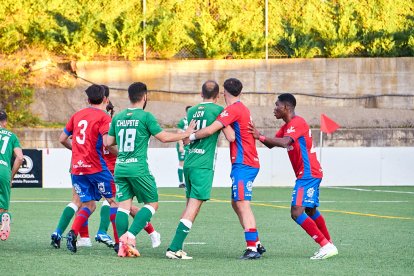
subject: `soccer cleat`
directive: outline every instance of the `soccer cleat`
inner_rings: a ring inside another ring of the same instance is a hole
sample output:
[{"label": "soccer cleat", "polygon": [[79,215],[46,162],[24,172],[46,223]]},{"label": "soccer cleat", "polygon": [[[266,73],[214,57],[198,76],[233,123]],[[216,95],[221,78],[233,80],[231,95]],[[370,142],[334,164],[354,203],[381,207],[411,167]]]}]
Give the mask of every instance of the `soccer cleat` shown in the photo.
[{"label": "soccer cleat", "polygon": [[261,255],[262,255],[267,251],[263,245],[262,244],[258,244],[257,247],[257,252]]},{"label": "soccer cleat", "polygon": [[166,252],[166,257],[168,257],[170,259],[182,259],[186,260],[193,259],[193,257],[188,256],[187,253],[182,250],[174,251],[168,248]]},{"label": "soccer cleat", "polygon": [[76,245],[78,247],[92,247],[92,243],[89,237],[85,238],[79,237],[81,238],[77,240]]},{"label": "soccer cleat", "polygon": [[181,188],[185,188],[186,187],[185,183],[180,183],[178,187]]},{"label": "soccer cleat", "polygon": [[245,250],[243,255],[239,258],[243,260],[259,259],[261,256],[261,254],[259,252],[253,251],[254,250],[248,248],[248,249]]},{"label": "soccer cleat", "polygon": [[319,249],[320,250],[309,259],[313,260],[320,260],[329,258],[338,254],[338,250],[337,249],[332,243],[329,243]]},{"label": "soccer cleat", "polygon": [[3,241],[7,240],[9,236],[10,232],[10,215],[7,213],[3,213],[2,218],[1,216],[1,221],[2,225],[0,229],[0,239]]},{"label": "soccer cleat", "polygon": [[54,248],[59,249],[60,247],[61,240],[62,236],[57,232],[53,232],[51,236],[51,244]]},{"label": "soccer cleat", "polygon": [[152,244],[152,248],[156,248],[156,247],[160,246],[161,242],[160,235],[161,234],[156,231],[155,231],[149,235],[151,239]]},{"label": "soccer cleat", "polygon": [[67,249],[72,252],[75,253],[77,252],[77,237],[74,232],[73,230],[70,230],[67,235]]},{"label": "soccer cleat", "polygon": [[95,241],[100,242],[98,243],[103,243],[109,247],[113,248],[115,244],[109,235],[103,232],[98,232],[95,237]]},{"label": "soccer cleat", "polygon": [[135,246],[136,242],[135,239],[131,238],[128,238],[127,232],[120,237],[118,256],[121,257],[139,257],[140,255],[139,251],[137,250]]}]

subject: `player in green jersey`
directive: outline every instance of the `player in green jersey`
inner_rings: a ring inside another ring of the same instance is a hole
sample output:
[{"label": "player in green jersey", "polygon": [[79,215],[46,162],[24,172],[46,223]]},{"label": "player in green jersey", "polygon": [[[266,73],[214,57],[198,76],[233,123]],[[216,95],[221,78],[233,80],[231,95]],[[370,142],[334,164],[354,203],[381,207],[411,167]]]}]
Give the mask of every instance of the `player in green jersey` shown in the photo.
[{"label": "player in green jersey", "polygon": [[[183,169],[185,156],[189,146],[185,146],[182,140],[181,140],[177,142],[176,146],[179,163],[178,170],[179,186],[177,187],[181,188],[185,188],[185,184],[184,180]],[[179,122],[177,124],[178,132],[183,132],[187,129],[188,125],[188,120],[186,115],[185,117],[181,118]],[[186,106],[185,110],[186,114],[191,107],[192,106]]]},{"label": "player in green jersey", "polygon": [[[209,200],[213,181],[217,144],[217,140],[220,132],[218,131],[208,137],[195,141],[188,146],[186,160],[184,166],[184,173],[186,185],[186,191],[187,203],[176,230],[176,233],[165,255],[171,259],[191,259],[183,249],[183,244],[202,205],[205,201]],[[219,85],[214,81],[210,80],[203,83],[201,95],[204,101],[188,110],[187,117],[196,121],[196,129],[201,129],[213,123],[224,108],[216,104],[219,94]],[[234,141],[235,137],[234,131],[230,125],[222,129],[228,141]]]},{"label": "player in green jersey", "polygon": [[[147,88],[145,83],[137,82],[130,85],[128,89],[128,95],[131,103],[130,107],[118,113],[112,120],[107,139],[108,145],[117,145],[118,149],[118,154],[115,167],[116,198],[119,203],[116,219],[116,226],[120,239],[118,256],[123,257],[134,257],[139,256],[139,252],[135,249],[135,237],[142,230],[158,208],[158,194],[155,180],[148,167],[147,159],[148,143],[151,135],[163,143],[181,140],[187,137],[194,131],[195,123],[192,121],[185,132],[179,133],[170,133],[163,130],[160,126],[153,114],[144,110],[147,103]],[[130,227],[128,229],[128,218],[134,197],[137,197],[138,201],[145,204],[136,215]]]},{"label": "player in green jersey", "polygon": [[[18,138],[14,133],[7,130],[5,128],[7,124],[7,115],[5,111],[0,111],[0,217],[1,221],[0,238],[3,242],[9,237],[10,231],[10,216],[9,209],[12,180],[20,167],[24,159],[21,147]],[[15,158],[12,168],[11,165],[11,161],[13,155]]]}]

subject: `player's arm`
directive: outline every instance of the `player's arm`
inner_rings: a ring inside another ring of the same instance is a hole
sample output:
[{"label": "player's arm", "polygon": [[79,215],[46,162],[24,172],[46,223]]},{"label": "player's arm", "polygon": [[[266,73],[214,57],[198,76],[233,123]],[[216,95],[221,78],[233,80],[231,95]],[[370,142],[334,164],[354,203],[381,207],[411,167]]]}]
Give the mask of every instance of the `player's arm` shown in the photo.
[{"label": "player's arm", "polygon": [[190,134],[192,134],[194,130],[196,125],[195,120],[192,120],[189,125],[187,129],[183,132],[175,133],[164,131],[164,130],[154,136],[155,138],[164,143],[177,141],[182,140],[190,136]]},{"label": "player's arm", "polygon": [[59,142],[65,147],[70,150],[72,150],[72,144],[70,139],[69,138],[70,136],[63,131],[60,136],[59,138]]},{"label": "player's arm", "polygon": [[229,142],[233,142],[235,139],[235,132],[233,128],[229,125],[227,126],[222,130],[226,138]]},{"label": "player's arm", "polygon": [[[179,146],[179,152],[184,152],[184,145],[183,140],[179,140],[178,142]],[[176,132],[179,133],[181,133],[185,130],[180,129]]]},{"label": "player's arm", "polygon": [[253,133],[252,134],[254,138],[260,140],[267,148],[280,147],[286,148],[289,146],[293,143],[293,139],[290,137],[286,136],[281,138],[275,137],[267,137],[261,134],[256,128],[253,123],[249,123],[249,133]]},{"label": "player's arm", "polygon": [[15,158],[12,169],[11,178],[10,186],[12,185],[12,181],[15,175],[20,167],[22,163],[24,158],[23,155],[22,149],[17,147],[18,148],[14,148],[13,153],[13,154]]},{"label": "player's arm", "polygon": [[117,156],[118,155],[118,151],[116,145],[116,141],[115,137],[111,136],[107,134],[104,134],[103,137],[103,142],[106,149],[111,153]]},{"label": "player's arm", "polygon": [[210,125],[206,127],[201,129],[194,133],[190,136],[190,140],[193,141],[195,140],[204,138],[209,136],[220,130],[224,127],[222,123],[221,122],[216,120]]}]

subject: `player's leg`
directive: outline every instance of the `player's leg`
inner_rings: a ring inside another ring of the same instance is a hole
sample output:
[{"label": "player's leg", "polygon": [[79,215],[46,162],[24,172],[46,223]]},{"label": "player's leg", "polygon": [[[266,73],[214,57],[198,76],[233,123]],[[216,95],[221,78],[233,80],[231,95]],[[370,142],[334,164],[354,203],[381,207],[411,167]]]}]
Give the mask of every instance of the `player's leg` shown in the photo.
[{"label": "player's leg", "polygon": [[[117,204],[116,204],[113,199],[113,205],[112,207],[108,201],[108,200],[104,199],[101,206],[100,215],[100,223],[98,231],[95,237],[95,241],[106,244],[109,248],[114,246],[114,244],[119,242],[118,236],[116,231],[115,222],[116,213],[118,208]],[[111,223],[113,224],[113,228],[115,228],[114,235],[115,243],[111,238],[107,233],[109,226],[110,222]]]},{"label": "player's leg", "polygon": [[1,225],[0,230],[0,240],[4,241],[7,240],[10,234],[10,230],[11,216],[9,212],[8,212],[10,205],[10,197],[11,193],[10,180],[10,175],[7,171],[7,173],[0,173],[0,221]]},{"label": "player's leg", "polygon": [[256,222],[250,203],[252,195],[252,188],[253,182],[258,173],[258,169],[249,166],[238,164],[232,166],[231,178],[233,179],[232,188],[232,206],[239,219],[241,225],[245,232],[246,249],[240,259],[248,260],[246,259],[258,259],[266,251],[260,242],[256,225]]},{"label": "player's leg", "polygon": [[179,151],[179,147],[177,142],[177,147],[176,147],[179,163],[177,171],[178,175],[179,183],[179,188],[185,188],[184,175],[183,170],[185,155],[185,151],[181,152]]},{"label": "player's leg", "polygon": [[72,199],[70,203],[65,207],[61,215],[55,230],[51,235],[51,245],[55,248],[60,248],[60,245],[63,232],[64,232],[77,211],[81,205],[81,202],[79,197],[74,188],[72,186]]},{"label": "player's leg", "polygon": [[316,243],[320,244],[320,250],[310,259],[321,259],[328,258],[337,254],[338,253],[336,247],[332,244],[329,241],[320,230],[314,221],[306,214],[305,209],[308,208],[315,208],[319,204],[318,199],[315,195],[316,187],[318,187],[321,179],[297,179],[295,186],[293,190],[292,197],[291,216],[294,221],[303,228],[310,237],[314,239]]},{"label": "player's leg", "polygon": [[[161,243],[161,236],[159,232],[157,232],[151,223],[152,222],[147,222],[146,227],[145,225],[144,229],[150,237],[153,249],[154,248],[159,247]],[[132,205],[130,214],[133,219],[138,212],[139,212],[140,208],[136,206]]]}]

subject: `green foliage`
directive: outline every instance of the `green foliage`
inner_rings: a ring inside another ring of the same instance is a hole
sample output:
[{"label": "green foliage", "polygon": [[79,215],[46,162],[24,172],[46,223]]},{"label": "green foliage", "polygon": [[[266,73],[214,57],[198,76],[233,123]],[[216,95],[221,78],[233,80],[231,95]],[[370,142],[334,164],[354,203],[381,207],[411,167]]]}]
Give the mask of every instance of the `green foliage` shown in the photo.
[{"label": "green foliage", "polygon": [[8,126],[13,127],[32,126],[39,123],[39,119],[33,115],[27,107],[32,103],[33,94],[33,90],[26,84],[25,79],[24,72],[16,72],[10,69],[0,70],[0,105],[1,109],[5,109],[8,115]]},{"label": "green foliage", "polygon": [[[65,1],[55,0],[46,1],[24,0],[2,0],[0,4],[0,53],[11,54],[25,47],[41,47],[60,55],[81,60],[86,60],[104,56],[108,58],[121,57],[128,60],[142,59],[144,40],[149,58],[223,58],[229,56],[236,58],[263,58],[265,49],[265,1],[259,0],[162,0],[146,1],[146,14],[143,13],[143,0],[93,0],[87,1],[69,0]],[[414,56],[414,8],[412,0],[269,0],[269,29],[268,40],[270,49],[283,49],[289,57],[306,57],[395,56]]]}]

